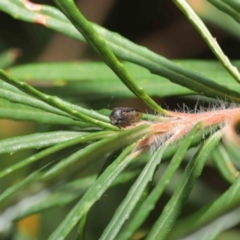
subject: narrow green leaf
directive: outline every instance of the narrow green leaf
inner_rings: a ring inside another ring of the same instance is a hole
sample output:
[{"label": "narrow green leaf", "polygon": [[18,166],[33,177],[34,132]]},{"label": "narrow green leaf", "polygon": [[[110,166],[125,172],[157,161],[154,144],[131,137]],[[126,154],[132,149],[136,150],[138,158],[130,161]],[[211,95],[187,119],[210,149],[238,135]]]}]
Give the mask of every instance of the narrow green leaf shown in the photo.
[{"label": "narrow green leaf", "polygon": [[84,37],[90,46],[101,56],[104,61],[129,89],[137,96],[148,106],[154,110],[164,114],[165,110],[160,107],[145,91],[143,88],[138,85],[130,75],[125,68],[116,57],[106,43],[104,39],[100,36],[98,34],[93,27],[81,13],[75,4],[73,0],[54,0],[60,8],[76,28]]},{"label": "narrow green leaf", "polygon": [[[61,116],[51,113],[43,112],[43,111],[28,107],[21,106],[14,104],[8,104],[8,107],[0,107],[0,118],[7,119],[9,119],[21,121],[33,121],[38,123],[47,124],[55,124],[71,126],[76,126],[82,128],[93,126],[91,125],[80,121],[76,121],[68,117]],[[1,100],[0,98],[0,102],[1,104]]]},{"label": "narrow green leaf", "polygon": [[239,169],[240,165],[239,152],[240,154],[239,150],[240,150],[238,145],[236,144],[232,144],[232,142],[226,142],[225,140],[224,144],[224,148],[225,148],[233,163],[236,165],[237,169]]},{"label": "narrow green leaf", "polygon": [[[81,99],[95,100],[103,97],[107,98],[112,96],[117,97],[134,97],[134,94],[130,91],[121,83],[116,75],[102,62],[91,62],[71,63],[68,62],[64,63],[43,63],[27,64],[21,65],[8,69],[8,73],[22,81],[27,81],[32,83],[30,84],[37,86],[37,80],[51,82],[51,88],[49,87],[40,86],[46,92],[54,91],[59,95],[76,95]],[[134,79],[138,85],[145,89],[151,96],[165,96],[187,94],[192,94],[192,91],[179,85],[175,84],[164,78],[150,73],[147,69],[131,63],[124,62],[122,63]],[[227,85],[229,76],[220,66],[218,70],[224,75],[216,74],[212,77],[222,77]],[[210,68],[207,64],[203,71],[214,75],[215,71],[206,71]],[[194,64],[196,71],[198,64]],[[64,85],[64,89],[60,87]],[[70,90],[66,92],[66,88]]]},{"label": "narrow green leaf", "polygon": [[191,191],[198,176],[200,175],[206,160],[207,160],[208,156],[214,148],[218,143],[222,136],[221,131],[218,131],[206,140],[190,162],[188,164],[180,181],[179,182],[173,195],[169,201],[165,206],[162,213],[150,231],[146,239],[151,240],[157,239],[156,240],[164,239],[169,231],[172,227],[179,215]]},{"label": "narrow green leaf", "polygon": [[[203,131],[199,131],[195,134],[195,138],[193,139],[191,144],[190,147],[194,147],[199,145],[202,141],[211,135],[216,131],[219,129],[211,127],[207,127],[203,129],[201,130]],[[183,144],[184,138],[181,138],[177,141],[172,143],[166,150],[163,157],[162,161],[165,161],[170,159],[181,146]]]},{"label": "narrow green leaf", "polygon": [[238,175],[231,187],[226,191],[206,209],[202,215],[189,227],[188,232],[190,232],[200,228],[201,227],[220,216],[230,209],[235,206],[239,206],[240,198],[240,175]]},{"label": "narrow green leaf", "polygon": [[157,166],[160,164],[162,157],[163,154],[168,145],[166,142],[165,144],[158,149],[151,158],[148,162],[139,176],[130,189],[127,195],[123,201],[117,209],[113,217],[100,238],[102,240],[110,240],[115,239],[115,238],[119,232],[124,223],[128,218],[129,217],[136,206],[139,200],[140,200],[147,185],[152,179],[156,170]]},{"label": "narrow green leaf", "polygon": [[232,65],[228,58],[224,53],[216,40],[211,34],[210,32],[202,21],[187,2],[188,1],[182,0],[174,0],[175,4],[180,8],[187,17],[188,19],[203,38],[208,45],[209,47],[228,72],[232,75],[237,82],[240,82],[240,75],[237,68]]},{"label": "narrow green leaf", "polygon": [[108,189],[112,183],[116,178],[126,167],[132,160],[135,156],[134,153],[130,154],[136,145],[133,144],[126,148],[122,153],[104,172],[95,182],[82,198],[75,206],[63,221],[60,225],[53,233],[48,240],[63,240],[78,222],[89,210],[92,206],[104,193]]},{"label": "narrow green leaf", "polygon": [[54,132],[40,133],[36,133],[24,136],[13,137],[6,139],[0,140],[0,144],[1,146],[0,150],[0,154],[4,153],[8,153],[12,154],[17,151],[19,151],[25,149],[35,148],[38,149],[49,146],[57,144],[80,136],[83,134],[79,132],[61,131],[56,131]]},{"label": "narrow green leaf", "polygon": [[43,179],[50,179],[61,172],[65,171],[67,167],[72,166],[77,160],[81,165],[86,163],[90,164],[90,161],[98,159],[104,154],[109,153],[129,144],[133,143],[133,142],[138,140],[145,135],[149,130],[147,125],[143,125],[133,129],[127,130],[123,132],[116,134],[111,137],[102,139],[95,143],[93,143],[67,157],[53,167],[43,175]]},{"label": "narrow green leaf", "polygon": [[186,137],[174,155],[169,165],[166,170],[162,176],[159,180],[158,183],[146,199],[141,205],[138,210],[132,218],[127,224],[124,229],[120,235],[117,239],[120,240],[126,240],[130,239],[130,238],[140,225],[142,224],[149,214],[154,207],[157,201],[161,196],[165,188],[169,182],[175,172],[178,168],[193,139],[195,136],[196,131],[199,129],[200,124],[197,124],[190,132]]},{"label": "narrow green leaf", "polygon": [[0,69],[0,78],[9,84],[10,84],[31,95],[54,107],[59,109],[73,116],[74,117],[79,118],[85,122],[90,123],[94,125],[112,130],[118,130],[118,128],[109,123],[103,122],[94,118],[87,113],[92,112],[90,111],[85,111],[85,114],[81,111],[75,111],[77,110],[71,108],[67,105],[65,104],[66,102],[57,97],[47,95],[39,91],[31,86],[25,82],[22,82],[10,76]]},{"label": "narrow green leaf", "polygon": [[207,0],[211,3],[216,7],[220,9],[222,11],[226,13],[236,21],[239,23],[240,23],[240,5],[239,1],[235,0]]},{"label": "narrow green leaf", "polygon": [[[46,139],[49,135],[49,134],[39,135],[45,139],[44,140],[50,141],[50,145],[54,145],[54,146],[53,146],[33,155],[25,159],[20,161],[4,170],[0,171],[0,178],[1,178],[27,165],[37,161],[43,158],[44,157],[68,147],[78,144],[103,138],[103,137],[107,137],[113,133],[111,132],[99,132],[87,134],[85,134],[74,132],[74,137],[66,139],[61,143],[61,141],[59,141],[62,137],[61,133],[56,135],[53,131],[53,133],[50,133],[50,139]],[[10,147],[11,152],[14,148],[15,150],[16,145],[15,140],[11,138],[9,143],[8,141],[7,147]],[[29,136],[27,136],[23,139],[27,142],[23,142],[24,147],[26,143],[28,143]],[[55,142],[60,144],[55,145],[53,144],[55,144],[56,143],[51,141],[57,141]],[[19,142],[19,137],[17,137],[17,141],[16,142]],[[33,138],[36,137],[34,134]],[[72,131],[71,133],[70,131],[70,137],[71,135]],[[6,141],[8,140],[4,140],[2,141]],[[65,133],[64,131],[62,134]]]},{"label": "narrow green leaf", "polygon": [[[205,207],[195,214],[197,216],[190,217],[186,220],[184,221],[184,225],[188,223],[188,227],[183,229],[178,235],[179,238],[182,238],[183,236],[190,235],[190,234],[202,229],[206,226],[207,226],[216,220],[221,219],[221,216],[223,216],[229,213],[234,209],[236,209],[236,211],[239,206],[240,200],[240,175],[238,175],[238,176],[228,190],[226,191],[210,205],[206,207]],[[181,227],[179,223],[179,226],[175,226],[178,228]]]},{"label": "narrow green leaf", "polygon": [[[36,80],[51,82],[55,87],[50,88],[59,94],[69,94],[64,90],[68,88],[71,94],[75,94],[85,99],[95,99],[102,98],[102,93],[106,97],[114,96],[117,97],[134,97],[133,93],[126,89],[118,80],[118,79],[104,63],[100,62],[76,63],[77,62],[71,63],[43,63],[27,64],[18,66],[8,69],[8,73],[22,81],[28,81],[34,85]],[[143,87],[152,96],[156,96],[165,97],[165,96],[193,94],[194,92],[177,84],[171,82],[165,78],[151,73],[147,69],[131,63],[123,62],[124,65],[127,70],[139,85]],[[218,61],[208,60],[175,60],[174,62],[179,66],[196,71],[222,85],[229,89],[233,89],[240,92],[240,85],[229,75]],[[240,61],[233,61],[233,64],[238,68],[240,68]],[[60,84],[64,84],[64,89],[57,86]],[[48,91],[48,89],[44,89],[44,91]],[[87,80],[87,84],[82,84],[86,82]]]},{"label": "narrow green leaf", "polygon": [[79,222],[77,233],[75,239],[76,240],[84,240],[85,238],[85,234],[87,222],[88,216],[87,214],[80,219],[80,224]]},{"label": "narrow green leaf", "polygon": [[15,91],[14,86],[13,88],[9,87],[10,85],[0,80],[0,97],[14,103],[18,103],[22,104],[39,109],[45,110],[45,111],[61,115],[65,116],[69,116],[68,114],[61,111],[53,107],[52,107],[45,103],[39,100],[27,95],[21,91]]},{"label": "narrow green leaf", "polygon": [[225,148],[221,145],[219,145],[213,152],[213,161],[216,166],[219,170],[222,175],[228,182],[232,184],[239,173],[235,168]]},{"label": "narrow green leaf", "polygon": [[[15,91],[15,89],[11,88],[9,84],[5,84],[0,79],[0,97],[14,103],[18,103],[22,104],[39,109],[44,110],[44,111],[68,117],[72,119],[73,117],[69,114],[49,105],[39,100],[25,94],[24,92],[20,91]],[[91,117],[96,118],[94,119],[100,120],[105,122],[109,122],[109,118],[93,110],[90,111],[81,107],[67,102],[59,99],[59,102],[67,107],[72,109],[73,110],[87,114]]]}]

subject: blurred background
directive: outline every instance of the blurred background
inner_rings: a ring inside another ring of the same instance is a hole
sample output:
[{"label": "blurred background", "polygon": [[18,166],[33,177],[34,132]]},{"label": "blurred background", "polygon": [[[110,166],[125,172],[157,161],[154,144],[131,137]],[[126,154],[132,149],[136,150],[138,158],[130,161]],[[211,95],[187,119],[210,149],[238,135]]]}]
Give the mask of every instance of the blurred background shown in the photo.
[{"label": "blurred background", "polygon": [[[173,2],[168,0],[79,0],[75,2],[87,19],[100,25],[110,30],[118,33],[136,43],[142,45],[163,56],[170,59],[216,59],[200,36]],[[84,61],[99,60],[98,56],[85,44],[58,33],[52,31],[40,25],[35,25],[17,20],[0,11],[0,52],[10,48],[15,48],[16,64],[39,62],[47,62]],[[239,25],[231,18],[218,10],[205,0],[191,0],[188,1],[197,13],[201,17],[228,57],[232,60],[240,58],[240,36]],[[67,212],[67,209],[53,209],[45,214],[35,215],[20,222],[17,226],[20,232],[8,239],[41,239],[45,239]],[[0,139],[13,136],[24,135],[47,128],[28,122],[19,122],[2,119],[0,123]],[[98,103],[90,102],[84,102],[85,106],[94,109],[111,108],[122,106],[135,107],[145,112],[146,108],[138,99],[115,99],[113,94],[113,98],[104,99]],[[212,166],[204,169],[201,181],[209,186],[209,189],[214,189],[210,194],[220,193],[229,186]],[[106,213],[104,201],[97,203],[103,205],[102,210],[98,207],[90,214],[90,221],[96,225],[91,239],[96,239],[111,216]],[[178,98],[172,97],[164,99],[155,98],[156,101],[172,109],[176,109],[184,103],[193,108],[196,102],[186,98]],[[31,153],[31,151],[24,151],[17,155],[0,155],[0,168],[3,169]],[[122,197],[121,193],[125,194],[129,186],[124,186],[117,189],[120,194],[116,197],[116,190],[112,189],[106,195],[112,205],[107,207],[114,209],[118,204]],[[4,190],[4,185],[12,185],[18,179],[6,178],[0,184],[0,189]],[[53,1],[48,0],[31,1],[54,6]],[[29,173],[31,169],[26,169],[17,175],[19,179]],[[158,214],[156,210],[149,219],[147,225],[151,225],[151,218]],[[158,204],[159,212],[165,200]],[[97,214],[101,221],[94,219]],[[169,186],[169,196],[173,189]],[[189,207],[186,212],[192,211]],[[115,191],[114,195],[111,191]]]}]

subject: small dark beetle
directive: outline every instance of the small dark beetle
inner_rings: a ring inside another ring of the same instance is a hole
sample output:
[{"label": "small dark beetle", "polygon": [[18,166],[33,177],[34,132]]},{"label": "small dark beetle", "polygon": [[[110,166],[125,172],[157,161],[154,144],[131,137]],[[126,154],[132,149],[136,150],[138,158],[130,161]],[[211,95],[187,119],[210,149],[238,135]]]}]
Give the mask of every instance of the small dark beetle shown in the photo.
[{"label": "small dark beetle", "polygon": [[142,112],[138,111],[137,109],[124,107],[119,107],[121,108],[114,108],[110,115],[110,119],[112,124],[116,125],[121,128],[132,124],[137,122],[141,119],[142,115]]}]

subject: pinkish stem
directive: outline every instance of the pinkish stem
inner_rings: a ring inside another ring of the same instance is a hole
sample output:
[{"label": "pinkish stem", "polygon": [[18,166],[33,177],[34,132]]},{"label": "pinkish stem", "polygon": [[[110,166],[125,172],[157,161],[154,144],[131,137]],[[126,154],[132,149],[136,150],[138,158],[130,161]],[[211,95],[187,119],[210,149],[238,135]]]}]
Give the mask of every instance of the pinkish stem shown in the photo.
[{"label": "pinkish stem", "polygon": [[210,127],[216,125],[223,125],[221,124],[229,125],[237,119],[240,119],[240,108],[230,108],[232,109],[219,110],[197,113],[190,113],[172,112],[168,112],[172,116],[176,118],[177,116],[177,119],[170,118],[169,121],[163,121],[159,122],[151,123],[152,127],[151,128],[152,132],[144,139],[140,141],[139,146],[143,147],[144,146],[148,145],[154,141],[152,139],[163,136],[171,137],[171,141],[175,141],[184,136],[200,121],[202,128],[206,127]]}]

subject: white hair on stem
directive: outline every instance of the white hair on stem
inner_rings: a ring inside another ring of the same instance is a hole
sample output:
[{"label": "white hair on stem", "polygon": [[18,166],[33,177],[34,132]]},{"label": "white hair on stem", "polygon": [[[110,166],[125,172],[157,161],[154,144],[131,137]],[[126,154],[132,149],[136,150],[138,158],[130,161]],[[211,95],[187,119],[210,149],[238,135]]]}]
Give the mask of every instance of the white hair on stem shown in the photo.
[{"label": "white hair on stem", "polygon": [[157,148],[161,147],[169,138],[173,142],[174,142],[185,136],[189,133],[194,126],[199,122],[201,122],[201,129],[203,134],[203,138],[205,138],[205,131],[202,130],[209,127],[210,135],[218,129],[221,129],[231,124],[233,121],[240,120],[240,109],[239,104],[225,102],[227,101],[218,100],[218,103],[212,104],[206,108],[201,106],[199,111],[195,105],[194,111],[190,111],[188,107],[185,104],[184,107],[181,111],[167,111],[167,116],[159,115],[159,119],[153,121],[149,120],[144,121],[140,121],[137,125],[149,123],[151,126],[151,132],[141,141],[139,141],[139,147],[147,147],[152,154]]}]

